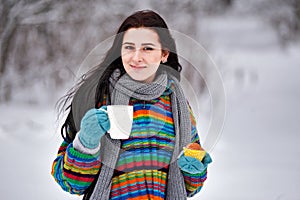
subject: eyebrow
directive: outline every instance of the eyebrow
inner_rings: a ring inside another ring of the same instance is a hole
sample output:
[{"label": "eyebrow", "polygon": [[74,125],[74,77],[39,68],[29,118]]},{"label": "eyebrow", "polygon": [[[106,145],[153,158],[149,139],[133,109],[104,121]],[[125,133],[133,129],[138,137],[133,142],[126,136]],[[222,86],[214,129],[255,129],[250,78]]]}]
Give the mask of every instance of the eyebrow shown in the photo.
[{"label": "eyebrow", "polygon": [[[157,46],[155,44],[151,43],[142,43],[142,46],[150,45],[153,46]],[[121,45],[127,45],[125,44],[130,45],[135,45],[135,43],[129,42],[125,42]]]}]

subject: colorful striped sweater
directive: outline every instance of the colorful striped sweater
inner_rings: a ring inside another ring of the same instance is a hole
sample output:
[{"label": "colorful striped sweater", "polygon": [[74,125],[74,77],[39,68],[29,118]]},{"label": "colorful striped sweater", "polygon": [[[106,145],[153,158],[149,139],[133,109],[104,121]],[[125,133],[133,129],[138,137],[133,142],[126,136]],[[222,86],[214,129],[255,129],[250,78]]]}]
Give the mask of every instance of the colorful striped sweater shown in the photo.
[{"label": "colorful striped sweater", "polygon": [[[134,117],[132,131],[129,139],[121,141],[121,150],[112,180],[112,185],[110,189],[110,199],[114,200],[121,199],[139,200],[142,199],[154,199],[156,200],[165,199],[168,173],[168,169],[172,154],[172,149],[174,148],[175,136],[174,125],[170,101],[170,97],[171,89],[167,89],[160,98],[149,101],[142,101],[132,98],[130,99],[130,103],[134,108]],[[52,171],[52,175],[62,188],[64,190],[73,194],[84,194],[86,190],[97,176],[98,171],[101,170],[101,160],[99,152],[93,155],[81,153],[73,147],[73,143],[63,142],[59,149],[57,157],[53,162]],[[186,187],[187,196],[192,196],[200,191],[206,178],[207,171],[205,170],[198,174],[192,174],[182,171]],[[192,142],[200,143],[196,128],[196,123],[190,108],[192,127]]]}]

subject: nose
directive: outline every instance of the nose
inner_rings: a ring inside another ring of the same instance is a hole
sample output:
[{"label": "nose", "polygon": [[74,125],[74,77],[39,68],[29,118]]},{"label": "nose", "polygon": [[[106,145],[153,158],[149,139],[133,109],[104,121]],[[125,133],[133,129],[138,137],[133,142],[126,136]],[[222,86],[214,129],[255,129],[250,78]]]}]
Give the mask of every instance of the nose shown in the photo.
[{"label": "nose", "polygon": [[141,62],[142,60],[142,52],[141,54],[140,50],[137,49],[137,51],[136,49],[133,55],[132,60],[135,62]]}]

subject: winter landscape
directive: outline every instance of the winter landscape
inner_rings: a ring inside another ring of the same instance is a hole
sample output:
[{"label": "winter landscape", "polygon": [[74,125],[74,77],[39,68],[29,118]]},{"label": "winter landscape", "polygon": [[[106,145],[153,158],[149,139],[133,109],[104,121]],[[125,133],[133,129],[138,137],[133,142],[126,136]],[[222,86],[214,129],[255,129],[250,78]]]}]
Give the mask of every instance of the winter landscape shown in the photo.
[{"label": "winter landscape", "polygon": [[[273,4],[269,1],[255,0],[247,8],[247,1],[233,1],[231,8],[218,14],[198,15],[199,19],[194,22],[201,25],[194,27],[197,34],[190,35],[205,48],[221,74],[226,94],[226,115],[223,129],[214,147],[210,153],[214,161],[209,168],[207,181],[201,192],[191,199],[198,200],[300,200],[300,145],[300,108],[299,104],[300,96],[300,61],[299,57],[300,47],[299,38],[285,39],[267,22],[272,13],[254,12],[256,6],[263,2]],[[0,189],[1,199],[10,200],[24,199],[29,200],[52,200],[81,199],[82,197],[68,194],[62,191],[51,176],[51,165],[56,156],[56,152],[62,140],[56,119],[58,114],[55,108],[55,102],[75,83],[73,79],[57,88],[46,84],[44,78],[34,78],[38,73],[26,76],[30,83],[22,87],[16,85],[9,101],[4,101],[1,96],[0,109],[0,156],[1,160],[0,181]],[[209,125],[212,110],[209,106],[210,96],[204,98],[199,97],[200,107],[197,118],[200,137],[204,144]],[[4,90],[3,80],[21,83],[23,73],[17,73],[13,70],[8,70],[7,74],[1,78],[1,90]],[[133,4],[132,10],[119,11],[126,15],[138,10],[147,8],[160,10],[149,3]],[[174,17],[165,19],[175,31],[184,20],[177,24]],[[77,60],[79,65],[88,53],[97,44],[93,44]],[[62,76],[70,77],[69,73],[76,73],[76,69],[69,71],[65,68]],[[281,14],[280,6],[273,5],[269,8],[279,10],[274,12],[276,16]],[[196,12],[201,12],[201,3],[196,1]],[[170,1],[171,3],[180,5],[179,1]],[[110,29],[115,30],[118,25]],[[283,33],[287,33],[283,26]],[[187,34],[183,29],[179,31]],[[281,1],[275,1],[280,5]]]}]

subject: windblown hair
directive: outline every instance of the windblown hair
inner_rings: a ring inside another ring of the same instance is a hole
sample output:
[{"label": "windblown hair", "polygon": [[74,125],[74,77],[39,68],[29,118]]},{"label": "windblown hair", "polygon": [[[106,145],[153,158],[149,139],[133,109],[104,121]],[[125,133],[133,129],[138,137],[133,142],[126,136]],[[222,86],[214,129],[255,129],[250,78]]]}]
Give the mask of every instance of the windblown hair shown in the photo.
[{"label": "windblown hair", "polygon": [[[114,39],[112,47],[108,51],[105,57],[101,63],[96,67],[99,68],[105,69],[99,79],[97,86],[95,97],[95,108],[99,107],[99,103],[103,102],[104,97],[106,97],[107,102],[110,102],[110,96],[109,92],[110,78],[113,72],[118,68],[120,72],[120,78],[125,72],[121,58],[121,48],[124,34],[128,29],[133,28],[139,28],[141,27],[148,28],[155,31],[158,35],[163,50],[168,50],[169,52],[168,61],[163,65],[170,67],[174,70],[180,74],[182,68],[178,60],[175,42],[170,33],[167,25],[161,16],[153,11],[149,10],[142,10],[135,13],[126,18],[120,26]],[[68,106],[67,106],[66,110],[70,110],[66,120],[61,128],[61,134],[65,141],[70,142],[74,140],[75,135],[77,131],[74,123],[72,111],[72,103]],[[75,94],[76,90],[71,91],[65,96],[65,100],[61,109],[64,109],[68,103],[67,102],[71,100]],[[84,80],[75,87],[79,88],[84,81]],[[176,77],[179,79],[181,77]]]}]

